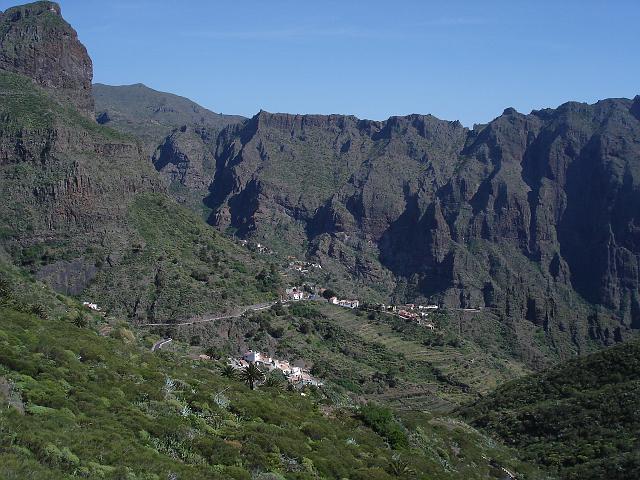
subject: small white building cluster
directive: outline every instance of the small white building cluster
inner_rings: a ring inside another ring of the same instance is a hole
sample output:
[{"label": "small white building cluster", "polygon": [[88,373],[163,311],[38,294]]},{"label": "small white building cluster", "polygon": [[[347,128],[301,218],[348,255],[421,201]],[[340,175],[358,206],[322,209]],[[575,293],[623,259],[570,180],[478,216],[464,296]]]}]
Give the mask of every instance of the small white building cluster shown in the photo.
[{"label": "small white building cluster", "polygon": [[316,292],[319,290],[315,287],[308,286],[307,288],[296,286],[285,288],[285,293],[284,298],[281,299],[284,301],[290,301],[313,300],[317,300],[321,299],[320,295]]},{"label": "small white building cluster", "polygon": [[295,287],[290,287],[285,289],[285,300],[298,301],[303,300],[309,296],[302,287]]},{"label": "small white building cluster", "polygon": [[422,305],[408,304],[399,306],[382,304],[377,306],[380,311],[392,314],[407,320],[411,320],[428,329],[435,330],[435,325],[427,320],[430,313],[439,309],[438,305],[429,304],[427,305]]},{"label": "small white building cluster", "polygon": [[257,252],[270,255],[274,254],[274,251],[263,244],[259,242],[255,243],[249,241],[245,239],[241,239],[237,241],[239,244]]},{"label": "small white building cluster", "polygon": [[230,365],[237,369],[241,369],[247,367],[249,363],[253,363],[269,371],[280,370],[289,382],[294,385],[303,386],[309,385],[318,387],[323,386],[323,382],[312,376],[308,370],[295,366],[291,365],[288,361],[275,359],[263,353],[249,349],[240,359],[230,359]]},{"label": "small white building cluster", "polygon": [[354,309],[359,307],[359,300],[353,300],[339,299],[336,297],[331,297],[330,299],[329,297],[329,302],[335,305],[342,306],[340,307]]},{"label": "small white building cluster", "polygon": [[295,271],[305,274],[309,272],[312,269],[322,269],[321,264],[312,262],[302,261],[290,256],[289,259],[290,260],[289,265],[289,269]]}]

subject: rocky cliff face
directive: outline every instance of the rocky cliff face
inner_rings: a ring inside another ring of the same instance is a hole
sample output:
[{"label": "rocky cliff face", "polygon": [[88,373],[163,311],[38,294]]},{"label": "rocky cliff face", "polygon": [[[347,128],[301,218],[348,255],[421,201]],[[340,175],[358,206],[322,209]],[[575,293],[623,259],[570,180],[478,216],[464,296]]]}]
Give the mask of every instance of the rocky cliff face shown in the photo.
[{"label": "rocky cliff face", "polygon": [[59,6],[50,2],[40,2],[7,10],[0,17],[0,90],[3,100],[0,106],[0,198],[3,207],[0,213],[0,226],[2,245],[16,261],[64,292],[78,294],[99,271],[103,258],[123,248],[130,240],[126,219],[129,205],[138,193],[162,190],[161,182],[153,168],[143,156],[135,139],[99,126],[93,119],[91,89],[91,62],[73,30],[61,17]]},{"label": "rocky cliff face", "polygon": [[200,106],[186,98],[171,94],[154,90],[141,84],[118,86],[95,84],[92,88],[96,106],[96,118],[99,123],[125,133],[134,135],[142,142],[144,153],[150,159],[167,183],[176,200],[196,210],[202,210],[202,199],[207,193],[215,167],[214,153],[217,137],[221,130],[227,126],[241,123],[246,118],[238,116],[218,114]]},{"label": "rocky cliff face", "polygon": [[347,116],[299,116],[261,112],[239,128],[228,128],[217,141],[217,170],[207,202],[214,212],[210,221],[220,228],[232,228],[241,234],[255,236],[275,246],[294,244],[298,252],[321,260],[338,276],[345,270],[358,282],[398,298],[428,297],[454,307],[485,307],[508,318],[524,318],[550,331],[608,341],[621,336],[630,328],[640,328],[640,218],[640,141],[639,100],[605,100],[593,105],[573,103],[523,116],[511,108],[489,124],[470,131],[456,122],[445,122],[430,116],[393,117],[384,122],[363,121]]},{"label": "rocky cliff face", "polygon": [[88,117],[93,118],[93,98],[91,94],[91,84],[93,72],[91,60],[85,48],[80,42],[74,29],[62,18],[60,8],[55,2],[42,1],[11,8],[0,14],[0,69],[25,75],[30,78],[62,100],[74,104],[78,110]]}]

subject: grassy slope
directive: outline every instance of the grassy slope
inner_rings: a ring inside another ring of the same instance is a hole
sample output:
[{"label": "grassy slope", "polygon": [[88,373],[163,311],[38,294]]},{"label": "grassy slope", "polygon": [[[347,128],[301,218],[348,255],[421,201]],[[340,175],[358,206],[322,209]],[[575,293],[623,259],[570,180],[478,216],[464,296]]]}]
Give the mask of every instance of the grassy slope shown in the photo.
[{"label": "grassy slope", "polygon": [[57,123],[62,122],[70,126],[78,127],[92,134],[108,139],[122,139],[130,141],[132,137],[127,136],[112,129],[100,126],[83,116],[70,105],[64,105],[54,100],[49,93],[34,84],[32,80],[22,75],[0,70],[0,111],[1,122],[0,126],[3,131],[11,131],[15,129],[34,130],[54,127]]},{"label": "grassy slope", "polygon": [[144,143],[146,153],[150,155],[161,142],[173,130],[184,125],[204,125],[216,132],[228,125],[241,122],[245,118],[238,116],[217,114],[206,109],[186,98],[171,94],[157,91],[140,84],[119,86],[114,86],[95,84],[93,90],[96,111],[99,115],[106,112],[110,120],[105,124],[122,132],[135,135]]},{"label": "grassy slope", "polygon": [[[110,338],[101,337],[92,330],[102,322],[99,316],[90,319],[89,328],[80,328],[69,321],[71,310],[81,308],[72,300],[58,296],[67,303],[68,313],[45,320],[21,311],[22,299],[12,300],[9,306],[5,296],[0,307],[0,442],[0,478],[62,479],[80,475],[96,478],[160,479],[172,474],[188,479],[271,478],[307,479],[322,478],[381,479],[400,478],[393,472],[407,467],[432,479],[499,478],[498,463],[524,474],[521,478],[543,478],[540,474],[515,459],[513,452],[497,445],[460,422],[445,418],[434,418],[418,413],[393,414],[375,406],[361,412],[334,406],[318,392],[309,391],[307,397],[276,388],[261,388],[253,392],[237,381],[220,377],[214,362],[195,362],[168,352],[153,354],[139,346],[135,336],[123,326],[114,330]],[[275,472],[283,477],[255,477],[261,472]],[[32,288],[47,289],[35,283]],[[394,454],[402,460],[393,462]],[[384,440],[396,446],[391,449]]]},{"label": "grassy slope", "polygon": [[462,415],[473,423],[518,448],[530,459],[557,470],[564,479],[597,479],[604,478],[631,479],[640,476],[640,416],[640,342],[636,339],[594,354],[567,362],[540,374],[525,377],[499,387],[494,393],[463,410]]}]

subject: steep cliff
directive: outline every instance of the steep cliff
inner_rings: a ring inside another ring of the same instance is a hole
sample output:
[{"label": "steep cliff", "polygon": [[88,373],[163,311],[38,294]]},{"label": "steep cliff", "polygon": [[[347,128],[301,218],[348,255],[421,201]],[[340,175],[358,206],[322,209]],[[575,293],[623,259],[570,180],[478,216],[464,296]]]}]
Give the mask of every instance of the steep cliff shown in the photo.
[{"label": "steep cliff", "polygon": [[0,14],[0,70],[23,74],[51,92],[58,98],[71,103],[87,117],[93,118],[93,98],[91,92],[91,83],[93,75],[92,63],[85,48],[78,39],[76,31],[62,18],[60,8],[55,2],[41,1],[11,8]]},{"label": "steep cliff", "polygon": [[572,103],[523,115],[510,108],[487,125],[468,130],[456,122],[445,122],[430,116],[393,117],[384,122],[365,121],[346,116],[299,116],[261,112],[240,127],[230,127],[220,135],[217,147],[217,171],[206,202],[213,211],[210,223],[262,239],[275,248],[286,248],[319,259],[339,281],[346,271],[364,290],[399,299],[427,297],[454,308],[480,307],[506,318],[523,318],[583,348],[588,338],[604,343],[622,338],[629,329],[640,327],[639,263],[640,161],[638,100],[614,99],[591,105]]},{"label": "steep cliff", "polygon": [[[247,303],[269,296],[270,292],[260,290],[252,269],[261,267],[258,260],[247,268],[237,266],[248,261],[248,253],[218,236],[199,219],[171,202],[162,179],[135,138],[99,124],[86,111],[91,75],[91,63],[72,29],[61,17],[59,6],[48,1],[10,9],[2,15],[1,23],[10,27],[0,48],[0,59],[17,55],[13,63],[0,65],[0,208],[0,251],[6,251],[13,262],[64,293],[87,296],[123,318],[140,321],[150,319],[167,321],[223,308],[231,303]],[[246,288],[229,291],[234,284],[243,284]],[[72,67],[85,64],[89,70]]]}]

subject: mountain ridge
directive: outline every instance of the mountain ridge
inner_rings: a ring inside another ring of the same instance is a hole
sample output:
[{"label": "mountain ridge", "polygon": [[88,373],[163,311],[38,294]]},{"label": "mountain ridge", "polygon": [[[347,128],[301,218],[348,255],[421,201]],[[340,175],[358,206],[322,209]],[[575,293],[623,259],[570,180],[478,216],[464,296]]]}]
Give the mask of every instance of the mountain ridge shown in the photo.
[{"label": "mountain ridge", "polygon": [[[634,234],[633,206],[638,202],[636,165],[638,155],[632,139],[638,138],[639,98],[604,99],[592,104],[572,101],[523,114],[510,107],[489,123],[468,128],[455,121],[440,120],[432,115],[413,114],[380,121],[341,115],[272,113],[261,109],[255,116],[206,134],[194,126],[169,133],[152,156],[153,163],[170,181],[175,198],[202,213],[216,228],[266,243],[284,255],[288,252],[323,263],[334,285],[347,293],[379,301],[428,299],[458,308],[485,307],[504,319],[521,318],[543,327],[562,355],[591,348],[587,344],[616,342],[637,328],[639,316],[638,269],[630,254],[638,249]],[[626,196],[616,211],[627,211],[627,219],[606,212],[614,211],[594,194],[589,209],[601,216],[602,232],[589,227],[590,217],[578,201],[591,187],[581,165],[608,181],[597,188]],[[606,151],[596,146],[605,139],[613,144],[620,135],[627,136],[625,159],[611,162]],[[619,259],[615,265],[605,258],[605,229],[614,221],[612,247]],[[602,253],[587,261],[593,247]]]}]

